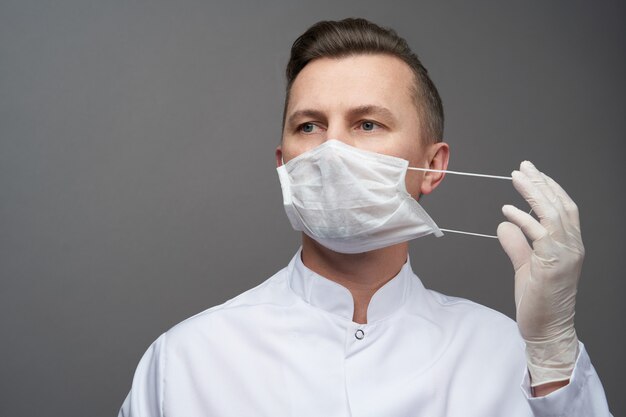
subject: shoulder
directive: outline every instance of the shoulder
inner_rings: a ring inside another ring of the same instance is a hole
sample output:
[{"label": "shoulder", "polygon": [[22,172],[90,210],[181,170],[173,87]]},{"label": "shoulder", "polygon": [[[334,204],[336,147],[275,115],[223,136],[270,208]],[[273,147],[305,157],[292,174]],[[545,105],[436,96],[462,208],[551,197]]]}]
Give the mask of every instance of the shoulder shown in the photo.
[{"label": "shoulder", "polygon": [[489,322],[500,323],[506,326],[516,326],[515,322],[510,318],[504,314],[489,307],[467,299],[446,295],[433,290],[426,290],[426,296],[434,310],[438,311],[440,314],[451,315],[460,320],[467,321],[477,320],[483,322],[486,320]]},{"label": "shoulder", "polygon": [[262,283],[219,305],[207,309],[177,324],[166,332],[168,344],[213,334],[217,331],[223,331],[227,328],[232,328],[232,323],[238,323],[240,328],[242,323],[251,325],[268,311],[283,310],[293,304],[296,300],[289,286],[287,269],[284,268]]},{"label": "shoulder", "polygon": [[438,312],[445,317],[448,317],[462,325],[471,328],[474,332],[489,333],[497,333],[503,336],[502,332],[518,338],[518,329],[517,324],[514,320],[502,313],[486,306],[467,299],[442,294],[432,290],[428,290],[428,295]]},{"label": "shoulder", "polygon": [[415,313],[425,317],[451,337],[469,344],[488,342],[491,346],[495,343],[506,344],[517,349],[523,345],[516,322],[504,314],[488,307],[467,299],[445,295],[433,290],[425,289],[419,292],[419,300],[415,300],[413,304],[418,305],[413,309]]},{"label": "shoulder", "polygon": [[506,315],[488,307],[466,299],[446,295],[430,290],[424,290],[421,295],[422,308],[416,310],[421,317],[427,319],[433,329],[431,333],[434,341],[449,358],[453,358],[458,367],[473,373],[479,373],[483,376],[501,381],[503,377],[509,378],[511,383],[521,380],[525,365],[524,343],[519,333],[517,323]]}]

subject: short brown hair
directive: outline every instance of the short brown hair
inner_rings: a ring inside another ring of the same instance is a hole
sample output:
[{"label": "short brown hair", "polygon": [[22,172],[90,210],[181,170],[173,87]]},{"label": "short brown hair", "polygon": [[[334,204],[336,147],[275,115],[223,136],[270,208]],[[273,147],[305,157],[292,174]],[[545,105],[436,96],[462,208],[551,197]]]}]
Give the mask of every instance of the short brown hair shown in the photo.
[{"label": "short brown hair", "polygon": [[294,41],[292,47],[289,61],[286,68],[287,84],[283,120],[284,125],[291,87],[298,74],[311,61],[323,57],[338,58],[362,54],[387,54],[398,58],[405,62],[411,69],[415,78],[413,93],[416,103],[417,110],[424,121],[423,126],[424,132],[428,142],[440,142],[443,137],[443,123],[444,119],[442,102],[437,90],[417,56],[410,48],[406,40],[397,35],[394,30],[381,27],[367,20],[359,18],[350,18],[339,21],[321,21],[315,24]]}]

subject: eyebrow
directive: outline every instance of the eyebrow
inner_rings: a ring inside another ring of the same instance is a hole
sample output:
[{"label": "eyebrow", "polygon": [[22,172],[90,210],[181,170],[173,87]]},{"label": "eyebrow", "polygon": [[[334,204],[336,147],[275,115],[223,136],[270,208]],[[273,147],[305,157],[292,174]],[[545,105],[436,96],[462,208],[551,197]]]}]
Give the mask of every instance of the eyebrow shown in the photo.
[{"label": "eyebrow", "polygon": [[[392,112],[388,109],[384,107],[376,105],[364,105],[355,107],[348,110],[348,118],[355,118],[373,115],[381,117],[393,123],[396,119]],[[294,124],[297,119],[302,118],[310,118],[318,120],[322,120],[326,118],[323,112],[315,109],[304,109],[296,111],[289,116],[286,123],[290,126]]]},{"label": "eyebrow", "polygon": [[381,117],[391,122],[395,122],[396,118],[390,110],[384,107],[376,105],[363,105],[349,110],[348,114],[353,118],[362,117],[370,115],[373,115]]},{"label": "eyebrow", "polygon": [[325,118],[323,112],[317,110],[309,109],[305,109],[296,111],[289,116],[287,122],[289,126],[293,125],[297,119],[304,118],[310,118],[318,120],[321,120]]}]

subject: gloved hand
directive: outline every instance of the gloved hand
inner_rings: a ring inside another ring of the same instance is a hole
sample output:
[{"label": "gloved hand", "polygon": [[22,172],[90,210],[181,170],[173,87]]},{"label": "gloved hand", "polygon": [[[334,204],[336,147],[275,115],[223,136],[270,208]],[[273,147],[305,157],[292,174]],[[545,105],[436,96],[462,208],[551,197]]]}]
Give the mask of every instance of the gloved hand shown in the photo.
[{"label": "gloved hand", "polygon": [[[526,353],[532,388],[549,382],[569,380],[578,354],[578,339],[574,328],[575,298],[584,256],[584,249],[580,232],[578,208],[566,192],[553,180],[537,170],[530,162],[526,161],[520,165],[520,170],[512,173],[514,187],[524,197],[538,217],[539,221],[527,213],[511,205],[505,205],[502,209],[504,215],[510,222],[501,223],[498,228],[498,238],[504,250],[510,258],[515,271],[515,294],[517,321],[521,334],[526,342]],[[531,248],[526,238],[533,243]]]}]

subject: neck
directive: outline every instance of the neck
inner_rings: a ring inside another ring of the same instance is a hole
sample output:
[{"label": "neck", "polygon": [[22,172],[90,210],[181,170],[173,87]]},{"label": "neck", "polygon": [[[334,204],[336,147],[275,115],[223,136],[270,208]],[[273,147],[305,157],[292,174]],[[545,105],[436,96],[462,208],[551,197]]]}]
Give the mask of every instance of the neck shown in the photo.
[{"label": "neck", "polygon": [[351,292],[354,302],[353,322],[367,324],[367,308],[372,297],[376,291],[398,274],[407,259],[408,246],[406,242],[369,252],[356,254],[343,254],[332,251],[324,247],[308,236],[303,233],[302,250],[302,261],[307,268],[345,287]]}]

